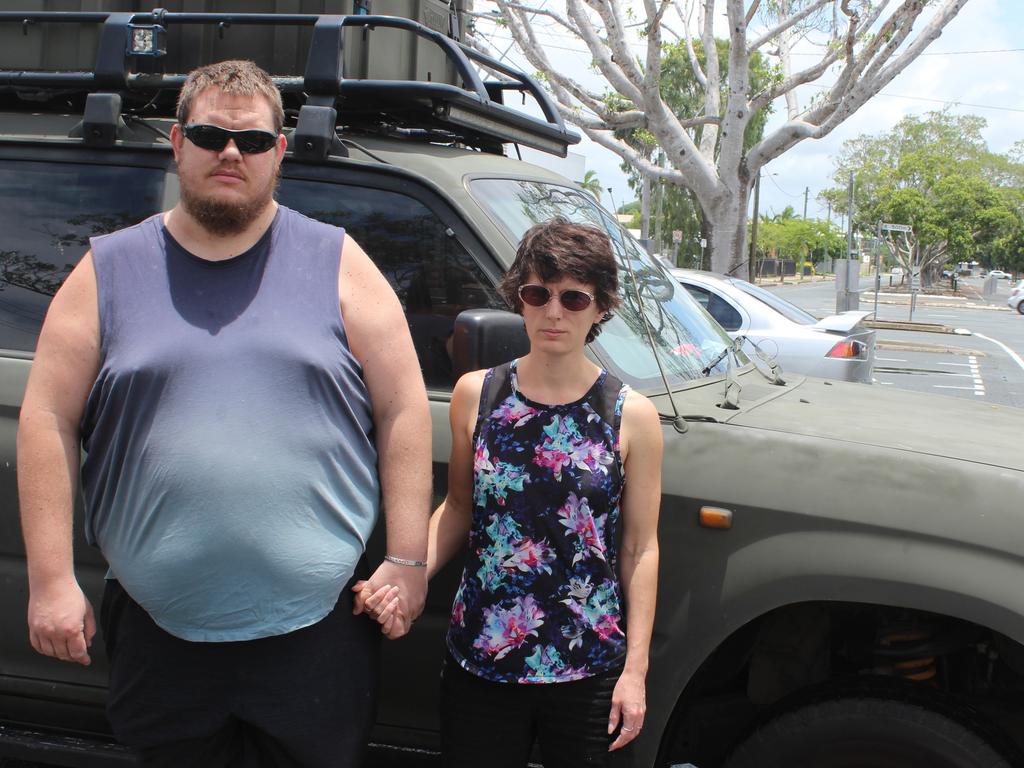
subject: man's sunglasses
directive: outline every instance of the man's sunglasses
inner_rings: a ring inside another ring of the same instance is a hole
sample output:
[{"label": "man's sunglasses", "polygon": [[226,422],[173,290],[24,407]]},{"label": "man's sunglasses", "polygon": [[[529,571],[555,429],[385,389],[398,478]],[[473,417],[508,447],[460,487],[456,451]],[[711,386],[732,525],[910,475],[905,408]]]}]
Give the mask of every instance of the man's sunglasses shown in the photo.
[{"label": "man's sunglasses", "polygon": [[257,129],[231,130],[208,124],[187,124],[182,127],[182,131],[185,137],[195,145],[203,149],[218,152],[222,152],[229,140],[233,140],[240,153],[245,154],[258,154],[267,152],[276,145],[278,138],[276,134],[268,131]]},{"label": "man's sunglasses", "polygon": [[534,307],[542,307],[548,304],[551,299],[556,296],[564,309],[574,312],[586,310],[595,299],[593,295],[579,289],[566,289],[557,294],[553,294],[548,288],[538,284],[525,284],[518,289],[518,295],[524,303]]}]

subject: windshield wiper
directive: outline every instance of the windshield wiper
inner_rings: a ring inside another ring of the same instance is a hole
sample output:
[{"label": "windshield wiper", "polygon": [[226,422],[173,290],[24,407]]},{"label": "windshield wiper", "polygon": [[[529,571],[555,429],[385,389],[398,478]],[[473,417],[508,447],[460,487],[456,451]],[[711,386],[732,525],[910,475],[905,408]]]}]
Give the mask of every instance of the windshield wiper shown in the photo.
[{"label": "windshield wiper", "polygon": [[730,346],[726,346],[706,367],[702,369],[702,375],[705,377],[709,376],[714,368],[727,356],[730,350]]},{"label": "windshield wiper", "polygon": [[[734,352],[739,349],[746,340],[746,336],[741,335],[733,339],[730,344],[724,346],[722,350],[706,367],[702,369],[702,375],[705,377],[709,376],[713,370],[721,361],[727,357],[731,350]],[[731,368],[731,360],[730,362],[730,370]]]}]

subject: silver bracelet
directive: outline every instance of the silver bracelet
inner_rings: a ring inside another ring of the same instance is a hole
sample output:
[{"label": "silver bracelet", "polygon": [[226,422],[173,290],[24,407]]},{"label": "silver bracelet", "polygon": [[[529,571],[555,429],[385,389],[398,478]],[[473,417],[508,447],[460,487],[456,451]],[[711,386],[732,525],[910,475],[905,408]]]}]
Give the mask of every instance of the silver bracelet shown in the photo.
[{"label": "silver bracelet", "polygon": [[422,560],[408,559],[396,557],[389,554],[385,554],[384,559],[389,562],[400,565],[414,567],[427,567],[427,560]]}]

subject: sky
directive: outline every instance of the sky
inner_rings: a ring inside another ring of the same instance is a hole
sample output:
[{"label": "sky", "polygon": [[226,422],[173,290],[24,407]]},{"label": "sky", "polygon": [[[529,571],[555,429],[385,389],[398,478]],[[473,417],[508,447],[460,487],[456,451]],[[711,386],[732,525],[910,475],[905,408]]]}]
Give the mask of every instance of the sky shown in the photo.
[{"label": "sky", "polygon": [[[1005,153],[1024,133],[1024,0],[969,0],[937,40],[875,97],[822,140],[805,140],[763,168],[759,211],[775,214],[790,204],[799,215],[803,212],[805,188],[808,192],[808,217],[826,218],[827,208],[815,198],[821,191],[832,187],[836,159],[844,141],[866,134],[875,135],[886,132],[907,115],[923,115],[929,111],[947,108],[953,113],[981,115],[989,124],[983,133],[992,151]],[[585,138],[571,150],[585,157],[586,167],[595,171],[603,186],[612,188],[611,199],[617,207],[635,198],[619,168],[622,159]],[[547,30],[540,32],[540,40],[558,66],[594,87],[604,82],[589,73],[590,57],[579,40]],[[486,22],[478,26],[498,53],[507,53],[507,60],[529,71],[533,70],[512,46],[508,30],[486,26]],[[785,104],[777,103],[766,132],[784,122]],[[810,84],[797,90],[801,106],[822,89]],[[793,67],[805,66],[815,59],[797,55]],[[601,202],[612,208],[607,194]],[[478,1],[478,11],[490,4]],[[914,32],[924,24],[919,20]]]}]

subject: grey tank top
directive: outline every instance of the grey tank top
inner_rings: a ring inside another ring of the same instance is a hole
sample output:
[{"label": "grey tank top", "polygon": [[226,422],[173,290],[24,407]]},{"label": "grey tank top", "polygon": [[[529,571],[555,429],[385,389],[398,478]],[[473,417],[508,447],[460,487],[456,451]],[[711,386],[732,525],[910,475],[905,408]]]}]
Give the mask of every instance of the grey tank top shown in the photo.
[{"label": "grey tank top", "polygon": [[111,573],[164,630],[191,641],[238,641],[281,634],[315,623],[330,612],[363,551],[379,512],[379,486],[370,401],[360,366],[349,350],[337,290],[344,230],[314,221],[281,206],[270,228],[251,250],[223,262],[205,261],[184,250],[166,231],[161,215],[91,242],[97,282],[101,341],[100,368],[83,416],[82,486],[86,504],[86,535],[106,556]]}]

